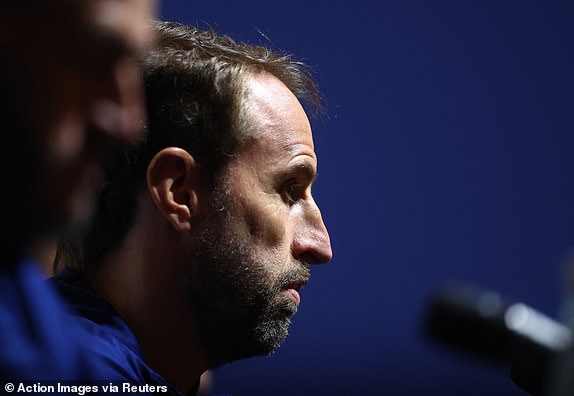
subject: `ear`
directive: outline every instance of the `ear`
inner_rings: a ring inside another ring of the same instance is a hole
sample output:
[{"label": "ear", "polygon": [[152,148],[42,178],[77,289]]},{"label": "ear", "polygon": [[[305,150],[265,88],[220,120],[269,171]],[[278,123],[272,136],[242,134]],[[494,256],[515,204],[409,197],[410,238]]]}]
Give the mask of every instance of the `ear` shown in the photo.
[{"label": "ear", "polygon": [[199,187],[199,171],[193,157],[185,150],[175,147],[169,147],[162,150],[155,155],[148,166],[147,173],[147,185],[151,196],[157,207],[164,216],[178,232],[191,230],[191,219],[197,211],[198,201],[197,191]]}]

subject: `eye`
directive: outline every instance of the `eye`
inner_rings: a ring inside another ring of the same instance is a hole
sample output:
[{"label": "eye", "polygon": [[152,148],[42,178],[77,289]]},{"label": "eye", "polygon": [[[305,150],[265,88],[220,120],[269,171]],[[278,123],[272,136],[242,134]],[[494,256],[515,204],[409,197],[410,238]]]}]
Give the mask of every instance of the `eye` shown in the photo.
[{"label": "eye", "polygon": [[304,190],[304,186],[300,183],[294,181],[290,181],[284,185],[282,194],[287,202],[291,205],[297,201],[302,198]]}]

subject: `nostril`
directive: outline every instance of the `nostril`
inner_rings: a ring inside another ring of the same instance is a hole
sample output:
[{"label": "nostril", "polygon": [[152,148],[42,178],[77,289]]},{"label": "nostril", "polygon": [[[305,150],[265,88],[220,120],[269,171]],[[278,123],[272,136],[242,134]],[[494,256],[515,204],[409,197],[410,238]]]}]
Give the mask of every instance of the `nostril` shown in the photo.
[{"label": "nostril", "polygon": [[317,265],[324,264],[331,260],[332,254],[330,244],[326,244],[316,245],[310,245],[306,247],[299,246],[303,248],[298,250],[300,251],[295,251],[296,258],[306,263],[311,264]]},{"label": "nostril", "polygon": [[306,252],[297,257],[299,258],[298,259],[305,263],[310,264],[318,264],[318,258],[313,254],[309,252]]}]

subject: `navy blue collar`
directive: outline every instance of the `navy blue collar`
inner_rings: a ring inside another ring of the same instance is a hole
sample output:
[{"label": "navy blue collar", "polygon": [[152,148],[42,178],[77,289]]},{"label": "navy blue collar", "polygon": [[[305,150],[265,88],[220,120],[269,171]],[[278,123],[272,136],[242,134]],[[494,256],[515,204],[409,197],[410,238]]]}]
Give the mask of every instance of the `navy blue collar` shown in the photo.
[{"label": "navy blue collar", "polygon": [[120,315],[110,303],[95,293],[92,289],[79,273],[66,267],[51,279],[70,307],[77,312],[80,316],[90,320],[99,325],[105,327],[109,334],[125,345],[141,358],[143,354],[135,336]]}]

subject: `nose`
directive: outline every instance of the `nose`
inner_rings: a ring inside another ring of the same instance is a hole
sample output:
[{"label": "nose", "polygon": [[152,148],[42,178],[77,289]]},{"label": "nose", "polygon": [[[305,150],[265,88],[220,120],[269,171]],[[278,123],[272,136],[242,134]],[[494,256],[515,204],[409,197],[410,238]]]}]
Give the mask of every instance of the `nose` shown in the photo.
[{"label": "nose", "polygon": [[324,264],[331,260],[333,255],[328,231],[323,221],[320,209],[311,197],[304,207],[302,219],[302,223],[296,233],[293,243],[292,249],[294,257],[309,264]]},{"label": "nose", "polygon": [[127,59],[117,65],[115,76],[118,89],[118,101],[120,109],[120,120],[121,124],[120,133],[122,138],[129,141],[139,137],[146,118],[144,99],[143,85],[140,71],[133,60]]},{"label": "nose", "polygon": [[92,102],[92,122],[96,130],[119,142],[130,142],[140,138],[146,117],[145,100],[141,71],[135,59],[142,56],[155,40],[155,34],[149,23],[159,7],[157,0],[120,1],[106,0],[91,3],[88,21],[96,35],[90,36],[102,56],[93,63],[99,66],[95,83],[99,83],[100,98]]},{"label": "nose", "polygon": [[138,138],[142,132],[142,128],[145,122],[146,114],[144,106],[144,98],[142,82],[139,70],[133,61],[129,59],[125,59],[118,62],[115,66],[112,72],[112,82],[101,98],[94,103],[92,118],[102,132],[118,140],[130,142]]}]

